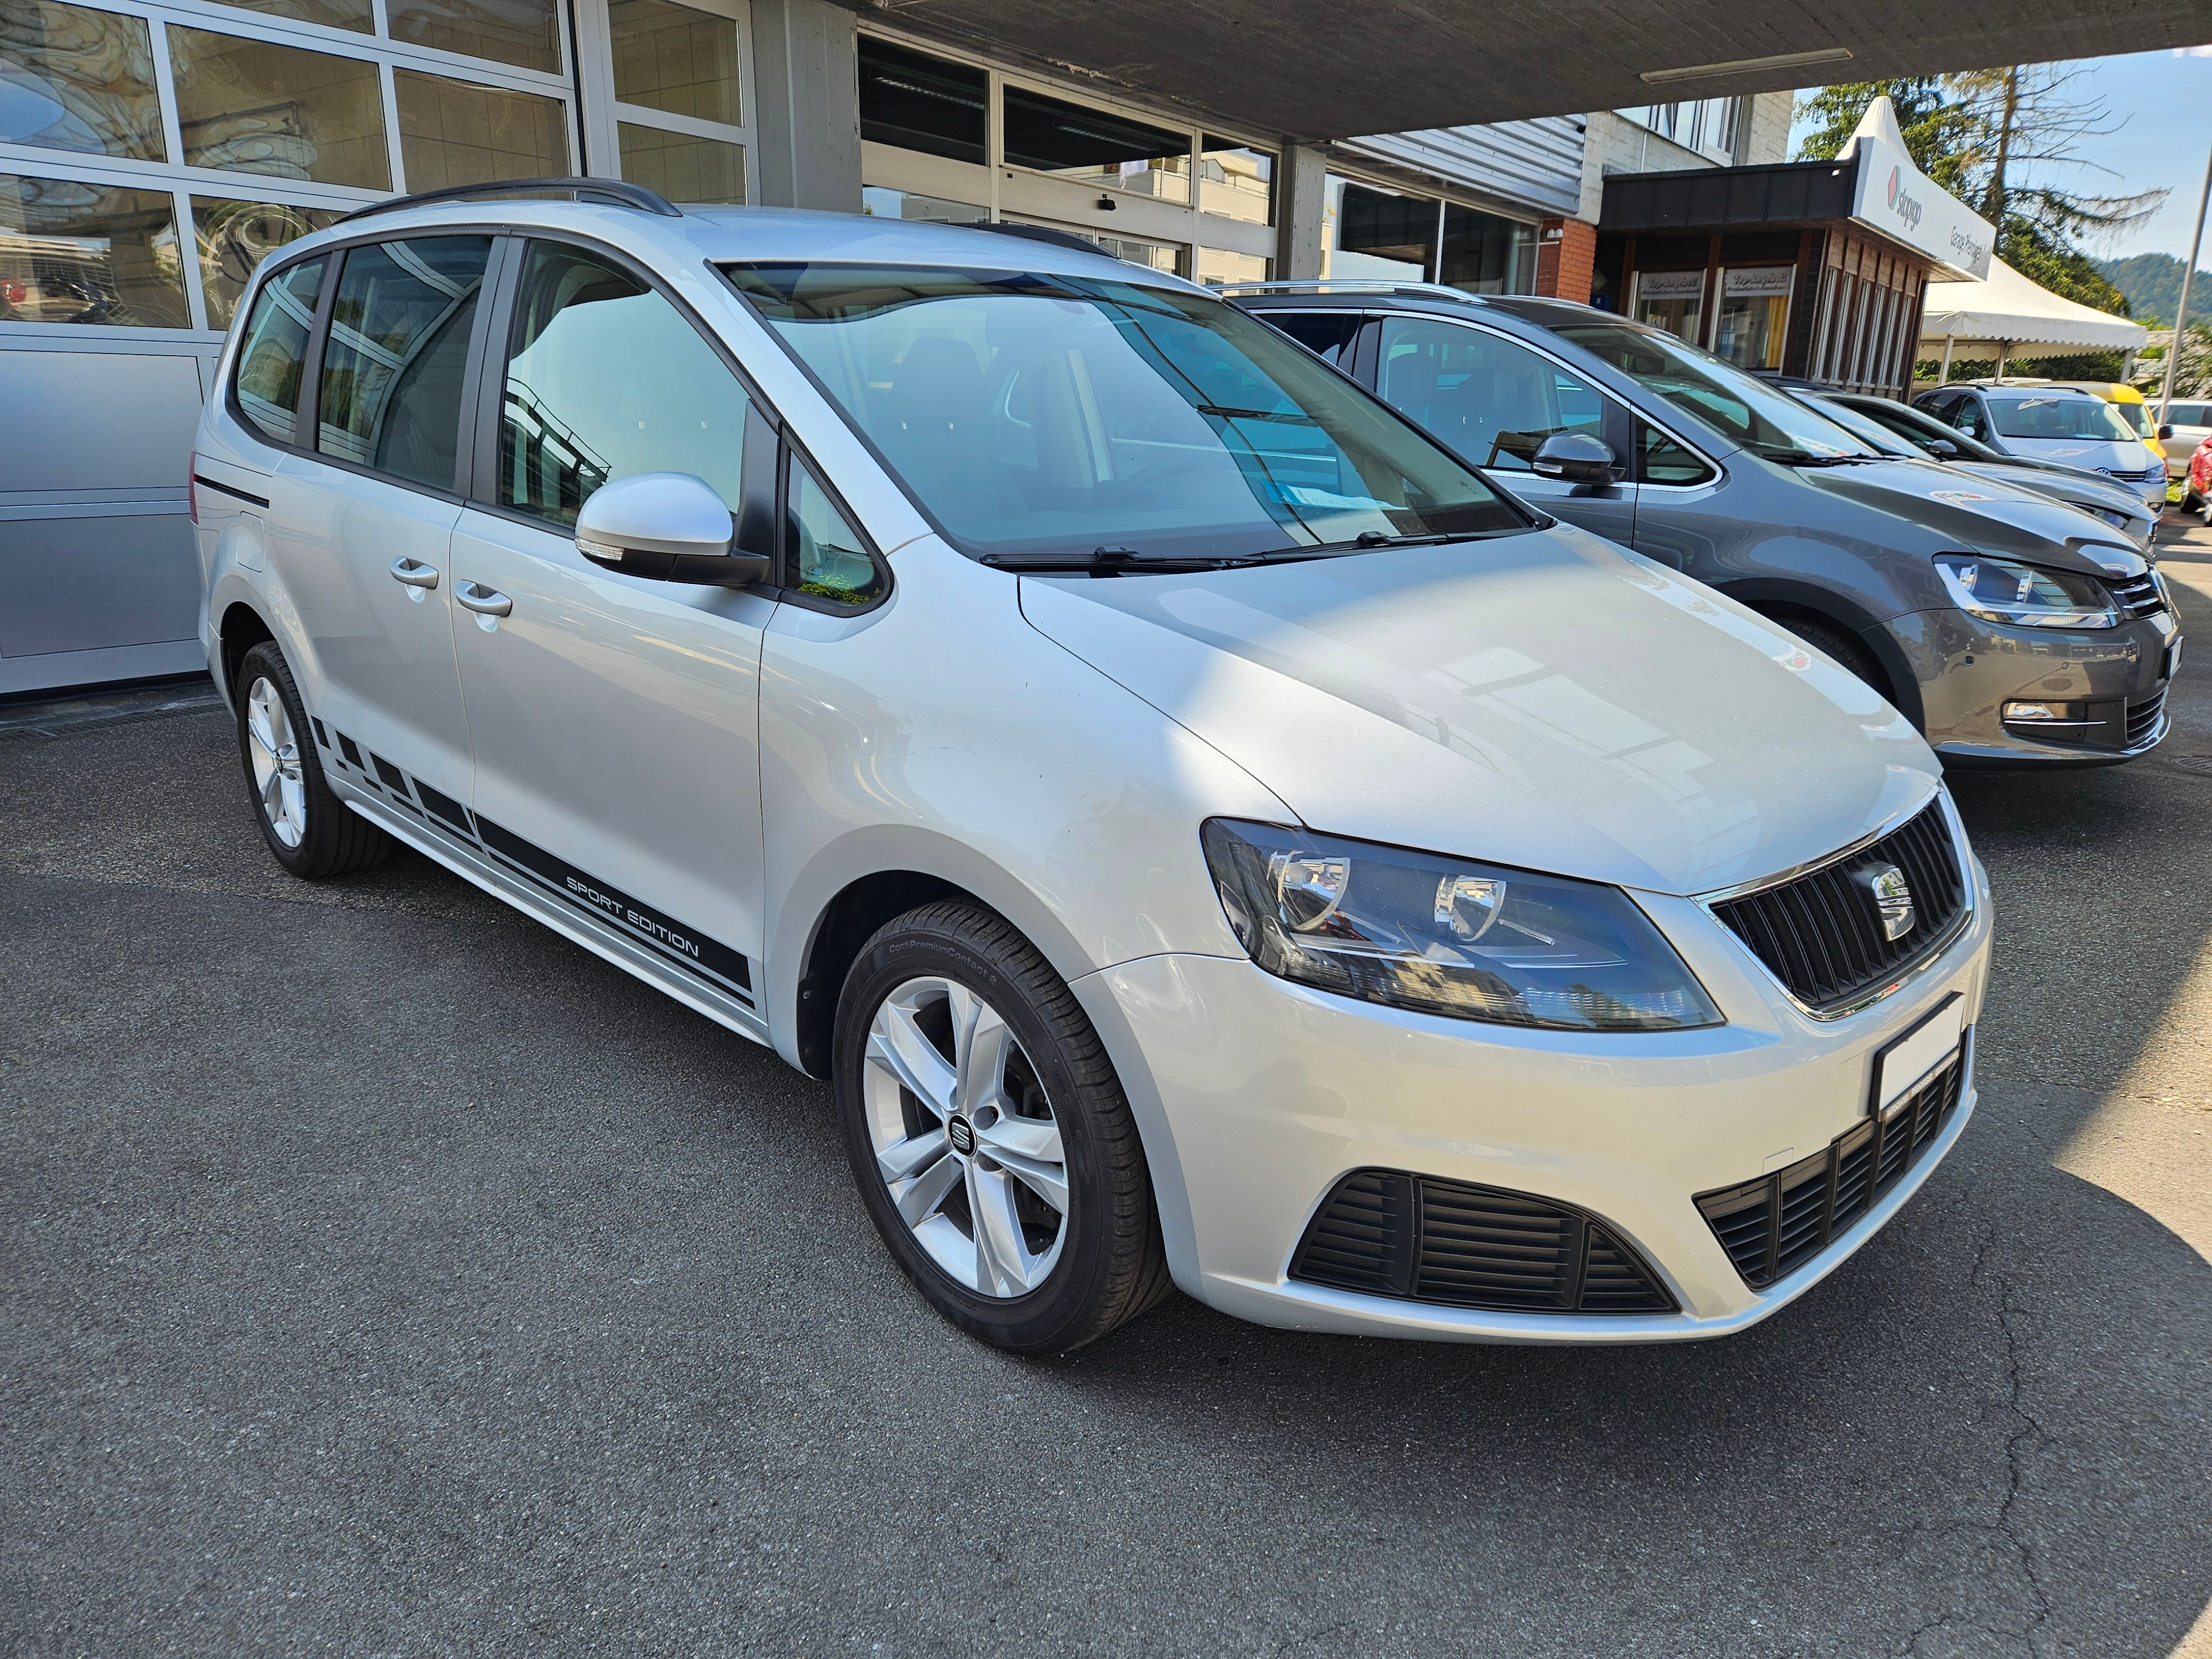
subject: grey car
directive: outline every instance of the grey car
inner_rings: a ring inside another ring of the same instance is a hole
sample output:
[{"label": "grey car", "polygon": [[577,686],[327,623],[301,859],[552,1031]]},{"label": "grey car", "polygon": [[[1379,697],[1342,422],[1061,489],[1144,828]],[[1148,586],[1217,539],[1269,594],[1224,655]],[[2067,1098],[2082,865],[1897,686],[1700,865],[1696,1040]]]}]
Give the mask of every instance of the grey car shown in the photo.
[{"label": "grey car", "polygon": [[2060,502],[1922,459],[1885,454],[1783,391],[1662,331],[1583,305],[1526,296],[1476,296],[1430,285],[1322,281],[1232,289],[1232,296],[1366,386],[1530,503],[1694,577],[1792,630],[1881,690],[1952,765],[2109,765],[2146,753],[2166,735],[2166,691],[2181,656],[2181,631],[2164,579],[2121,529]]},{"label": "grey car", "polygon": [[2004,455],[1911,406],[1875,395],[1792,386],[1799,396],[1817,399],[1814,406],[1887,453],[1917,455],[1943,463],[1954,472],[2034,492],[2089,513],[2121,530],[2151,558],[2156,519],[2135,489],[2085,468]]},{"label": "grey car", "polygon": [[2147,445],[2118,409],[2094,394],[2061,385],[1976,382],[1943,386],[1916,397],[1913,405],[2004,455],[2089,468],[2137,492],[2152,511],[2162,511],[2169,483],[2166,459]]}]

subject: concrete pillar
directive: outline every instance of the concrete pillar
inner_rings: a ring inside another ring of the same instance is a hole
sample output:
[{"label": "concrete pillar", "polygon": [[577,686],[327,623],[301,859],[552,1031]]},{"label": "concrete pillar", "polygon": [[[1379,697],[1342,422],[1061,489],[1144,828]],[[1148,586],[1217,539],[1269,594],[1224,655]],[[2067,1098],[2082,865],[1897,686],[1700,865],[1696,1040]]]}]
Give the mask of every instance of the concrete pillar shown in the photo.
[{"label": "concrete pillar", "polygon": [[1308,147],[1285,144],[1281,157],[1277,206],[1279,239],[1274,275],[1279,280],[1315,279],[1322,274],[1325,198],[1326,163],[1320,153]]},{"label": "concrete pillar", "polygon": [[761,204],[858,212],[861,204],[861,167],[857,100],[857,15],[824,0],[752,0],[757,107],[755,117]]}]

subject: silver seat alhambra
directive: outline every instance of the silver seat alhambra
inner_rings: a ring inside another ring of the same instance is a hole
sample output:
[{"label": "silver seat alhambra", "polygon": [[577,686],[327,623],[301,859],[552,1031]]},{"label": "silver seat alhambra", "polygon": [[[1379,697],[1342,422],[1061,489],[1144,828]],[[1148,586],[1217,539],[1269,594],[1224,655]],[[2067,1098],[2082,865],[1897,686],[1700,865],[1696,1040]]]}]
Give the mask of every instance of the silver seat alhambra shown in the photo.
[{"label": "silver seat alhambra", "polygon": [[305,880],[357,873],[403,842],[831,1087],[861,1198],[899,1266],[937,1310],[985,1341],[1040,1354],[1093,1340],[1176,1286],[1229,1313],[1285,1327],[1446,1339],[1570,1342],[1688,1340],[1743,1329],[1814,1285],[1889,1221],[1957,1140],[1973,1109],[1973,1031],[1988,972],[1990,893],[1923,739],[1857,678],[1727,598],[1504,495],[1423,431],[1279,333],[1192,285],[1090,252],[987,231],[800,212],[673,208],[635,187],[592,183],[562,198],[395,202],[288,246],[258,273],[228,343],[191,465],[209,659],[235,711],[245,774],[270,853]]}]

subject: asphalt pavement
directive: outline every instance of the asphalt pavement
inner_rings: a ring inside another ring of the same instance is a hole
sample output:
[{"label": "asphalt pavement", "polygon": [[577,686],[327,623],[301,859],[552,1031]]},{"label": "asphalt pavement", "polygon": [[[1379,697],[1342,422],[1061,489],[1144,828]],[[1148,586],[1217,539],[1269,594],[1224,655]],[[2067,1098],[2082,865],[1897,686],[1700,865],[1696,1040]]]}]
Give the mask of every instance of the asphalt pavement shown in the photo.
[{"label": "asphalt pavement", "polygon": [[1981,1109],[1951,1159],[1882,1236],[1794,1307],[1744,1335],[1689,1347],[1558,1352],[1302,1336],[1237,1323],[1178,1297],[1094,1349],[1042,1364],[997,1356],[931,1316],[879,1248],[848,1177],[825,1091],[416,856],[319,888],[291,882],[258,844],[226,716],[189,690],[0,717],[0,1651],[12,1656],[773,1654],[1820,1655],[2212,1655],[2212,532],[2167,550],[2202,649],[2174,693],[2175,731],[2158,757],[2114,771],[1954,778],[1999,907],[1996,968],[1979,1041]]}]

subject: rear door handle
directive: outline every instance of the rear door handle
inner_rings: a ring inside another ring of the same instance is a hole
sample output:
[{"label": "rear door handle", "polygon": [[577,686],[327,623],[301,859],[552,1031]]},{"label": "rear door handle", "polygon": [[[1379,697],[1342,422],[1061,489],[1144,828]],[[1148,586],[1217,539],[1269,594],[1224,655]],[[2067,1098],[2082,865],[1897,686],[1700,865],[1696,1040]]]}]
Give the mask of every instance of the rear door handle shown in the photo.
[{"label": "rear door handle", "polygon": [[402,556],[392,561],[388,571],[395,580],[410,587],[428,590],[435,588],[440,580],[440,572],[435,568],[406,556]]},{"label": "rear door handle", "polygon": [[464,608],[480,615],[499,617],[507,617],[513,610],[513,600],[508,597],[473,580],[463,580],[455,589],[455,598]]}]

